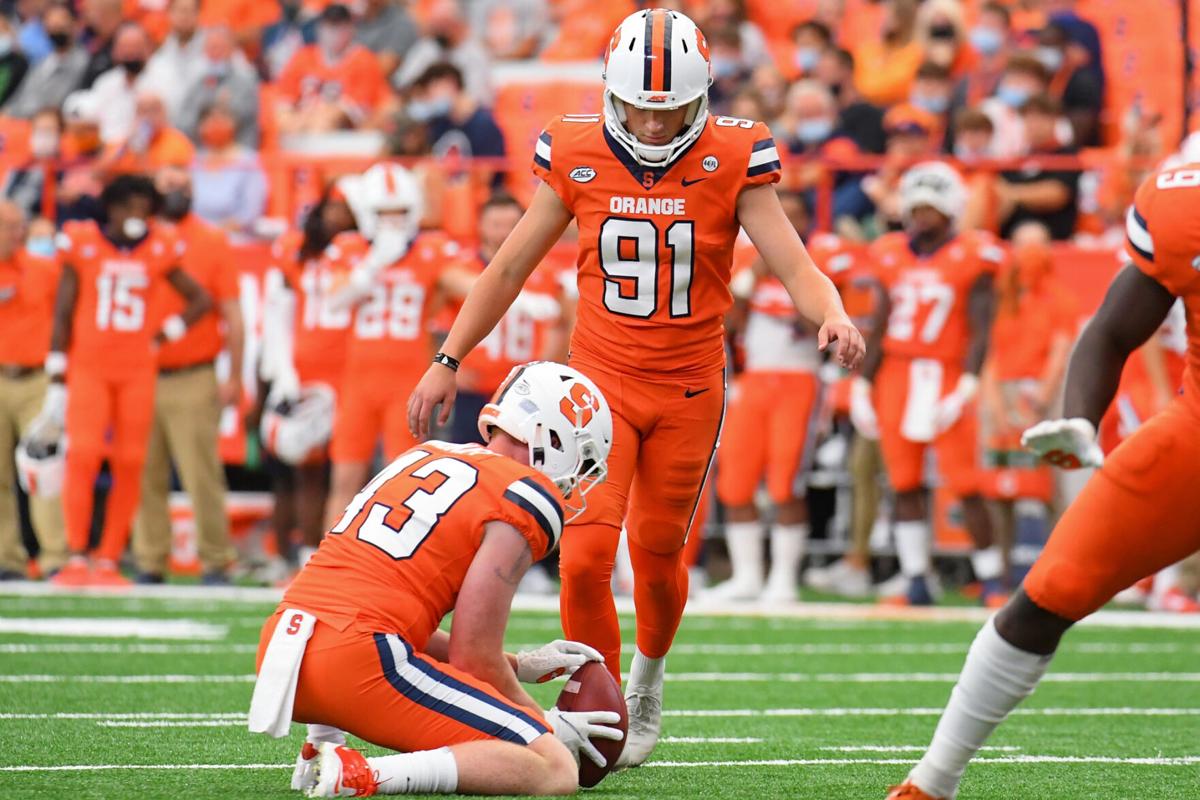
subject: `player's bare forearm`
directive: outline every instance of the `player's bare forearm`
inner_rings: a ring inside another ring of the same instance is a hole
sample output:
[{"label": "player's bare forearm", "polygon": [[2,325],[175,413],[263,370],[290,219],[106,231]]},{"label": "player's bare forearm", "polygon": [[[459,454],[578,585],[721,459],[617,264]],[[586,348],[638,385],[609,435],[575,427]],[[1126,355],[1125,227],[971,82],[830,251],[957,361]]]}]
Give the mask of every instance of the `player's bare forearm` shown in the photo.
[{"label": "player's bare forearm", "polygon": [[1115,396],[1125,362],[1131,353],[1147,341],[1158,330],[1176,299],[1167,289],[1132,265],[1127,265],[1114,279],[1099,310],[1085,328],[1069,360],[1064,397],[1063,417],[1069,418],[1082,417],[1097,426]]},{"label": "player's bare forearm", "polygon": [[471,289],[443,345],[442,351],[455,358],[463,358],[489,334],[511,306],[529,276],[558,240],[572,219],[570,213],[552,189],[542,184],[538,189],[528,209]]},{"label": "player's bare forearm", "polygon": [[230,374],[237,379],[241,379],[244,345],[244,328],[240,304],[237,299],[222,301],[220,309],[222,319],[225,326],[225,343],[230,359]]},{"label": "player's bare forearm", "polygon": [[891,307],[889,294],[879,282],[872,280],[872,287],[875,297],[867,345],[867,352],[862,365],[861,374],[866,380],[873,383],[882,361],[883,355],[882,343],[887,331],[887,325]]},{"label": "player's bare forearm", "polygon": [[71,340],[73,317],[78,291],[78,272],[69,264],[63,264],[58,285],[53,316],[53,323],[50,350],[54,352],[66,352]]},{"label": "player's bare forearm", "polygon": [[185,300],[187,304],[180,316],[185,324],[190,327],[198,321],[213,308],[213,301],[211,295],[182,269],[177,267],[169,271],[166,276],[169,283]]},{"label": "player's bare forearm", "polygon": [[971,288],[968,300],[968,313],[970,325],[970,335],[967,359],[964,367],[969,374],[980,375],[989,345],[995,310],[995,299],[992,275],[982,275]]}]

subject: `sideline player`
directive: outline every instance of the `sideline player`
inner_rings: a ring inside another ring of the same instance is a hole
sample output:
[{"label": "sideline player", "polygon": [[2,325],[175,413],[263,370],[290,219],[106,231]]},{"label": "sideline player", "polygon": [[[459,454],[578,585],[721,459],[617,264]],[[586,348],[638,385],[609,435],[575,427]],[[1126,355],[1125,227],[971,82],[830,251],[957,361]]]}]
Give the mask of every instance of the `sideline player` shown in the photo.
[{"label": "sideline player", "polygon": [[[940,479],[962,503],[966,525],[976,545],[971,565],[984,586],[984,603],[992,603],[1002,595],[1003,556],[993,543],[988,509],[980,492],[978,421],[974,401],[989,339],[994,307],[993,277],[1005,258],[1002,248],[985,234],[957,232],[956,223],[965,202],[965,188],[959,174],[945,163],[927,162],[911,167],[900,179],[900,195],[905,231],[884,235],[867,251],[883,290],[872,334],[872,353],[851,389],[852,414],[864,428],[877,427],[882,453],[895,498],[895,538],[901,573],[907,580],[907,594],[884,601],[922,605],[934,602],[927,580],[931,567],[931,538],[923,476],[925,452],[931,447],[936,451]],[[873,394],[873,410],[866,399]]]},{"label": "sideline player", "polygon": [[[60,238],[62,269],[55,307],[51,349],[45,364],[52,381],[42,414],[64,422],[68,443],[63,493],[65,523],[71,558],[52,580],[63,585],[123,585],[129,583],[117,570],[140,499],[142,471],[153,424],[157,347],[178,340],[213,306],[211,296],[179,266],[182,249],[174,229],[153,220],[162,198],[148,177],[126,175],[115,178],[103,191],[100,200],[107,221],[102,226],[90,221],[66,224]],[[94,483],[106,456],[114,479],[106,504],[102,536],[91,565],[86,557],[92,520]],[[186,302],[182,310],[163,319],[157,299],[163,283],[169,284]]]},{"label": "sideline player", "polygon": [[820,348],[836,340],[839,359],[848,367],[858,363],[866,346],[846,314],[831,282],[816,268],[789,222],[772,187],[780,178],[779,154],[766,126],[749,120],[709,116],[707,109],[711,70],[707,39],[687,16],[662,8],[630,14],[613,34],[604,65],[604,114],[588,116],[567,115],[552,121],[536,143],[533,170],[542,180],[525,215],[473,288],[442,348],[411,398],[408,418],[415,432],[426,434],[434,408],[441,404],[440,422],[445,423],[455,396],[458,363],[494,328],[532,272],[574,218],[579,224],[579,306],[570,362],[594,379],[613,404],[615,432],[609,479],[564,544],[561,560],[563,628],[568,638],[587,642],[602,652],[613,675],[620,675],[620,631],[610,581],[623,519],[629,535],[637,624],[637,645],[626,690],[631,726],[621,765],[638,765],[648,757],[659,737],[665,660],[688,598],[688,572],[682,556],[687,533],[717,445],[725,407],[723,317],[732,302],[729,287],[733,246],[741,225],[761,254],[768,271],[781,280],[801,315],[817,328]]},{"label": "sideline player", "polygon": [[[524,572],[557,545],[565,524],[586,505],[587,495],[605,478],[613,418],[602,393],[580,372],[548,361],[517,367],[478,421],[487,446],[427,442],[400,455],[358,493],[288,590],[260,636],[258,677],[250,712],[250,730],[284,737],[292,720],[309,723],[308,736],[293,777],[293,787],[321,797],[434,792],[473,794],[564,794],[576,791],[580,755],[605,765],[588,736],[621,739],[616,712],[543,712],[517,681],[540,682],[571,671],[601,654],[578,643],[560,641],[509,657],[501,649],[513,596]],[[344,730],[400,754],[367,759],[345,746]],[[450,611],[454,616],[449,635],[437,627]]]},{"label": "sideline player", "polygon": [[[810,529],[803,468],[809,449],[810,427],[818,407],[821,386],[817,373],[821,363],[812,328],[798,314],[783,284],[767,276],[754,248],[740,246],[735,255],[735,273],[731,287],[737,305],[726,326],[739,330],[743,366],[732,385],[717,466],[716,492],[726,511],[726,540],[732,568],[732,578],[701,596],[706,601],[762,599],[767,602],[795,601],[800,567]],[[837,237],[827,234],[809,238],[806,244],[814,259],[826,269],[853,258]],[[770,572],[763,583],[763,527],[755,501],[758,485],[764,482],[775,511],[770,533]],[[795,231],[806,236],[810,217],[801,194],[780,192],[780,200]],[[743,308],[745,323],[733,323]]]},{"label": "sideline player", "polygon": [[[1140,187],[1126,219],[1127,245],[1131,262],[1115,277],[1101,306],[1080,337],[1069,363],[1062,419],[1043,421],[1025,432],[1022,443],[1051,463],[1063,467],[1100,467],[1062,517],[1020,591],[978,632],[928,751],[903,784],[888,795],[891,800],[953,799],[966,764],[1019,702],[1033,692],[1048,667],[1061,638],[1072,625],[1102,607],[1120,590],[1200,549],[1200,351],[1200,275],[1193,263],[1200,246],[1200,226],[1193,211],[1200,198],[1200,164],[1151,175]],[[1096,440],[1096,428],[1115,395],[1127,357],[1157,331],[1178,296],[1185,303],[1188,339],[1184,392],[1104,459]]]}]

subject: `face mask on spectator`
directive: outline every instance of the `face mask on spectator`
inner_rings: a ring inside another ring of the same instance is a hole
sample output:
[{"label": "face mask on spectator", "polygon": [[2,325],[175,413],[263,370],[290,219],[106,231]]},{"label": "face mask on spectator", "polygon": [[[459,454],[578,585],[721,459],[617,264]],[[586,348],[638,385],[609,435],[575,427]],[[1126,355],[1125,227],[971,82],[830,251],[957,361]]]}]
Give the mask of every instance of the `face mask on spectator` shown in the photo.
[{"label": "face mask on spectator", "polygon": [[30,148],[33,155],[37,158],[50,158],[56,155],[58,151],[59,141],[58,134],[52,131],[47,130],[33,131],[30,137]]},{"label": "face mask on spectator", "polygon": [[941,96],[932,96],[917,94],[914,93],[910,98],[910,103],[919,108],[934,114],[941,114],[946,112],[949,106],[949,99]]},{"label": "face mask on spectator", "polygon": [[834,125],[832,120],[822,118],[802,120],[796,124],[795,136],[804,144],[811,145],[825,141],[832,134]]},{"label": "face mask on spectator", "polygon": [[985,56],[992,56],[1000,51],[1004,43],[1004,37],[1000,32],[988,27],[975,27],[969,34],[970,43],[978,52]]},{"label": "face mask on spectator", "polygon": [[0,35],[0,56],[8,55],[13,50],[13,37],[10,35]]},{"label": "face mask on spectator", "polygon": [[712,72],[714,80],[719,80],[731,77],[738,74],[739,68],[737,60],[716,56],[711,58],[712,68]]},{"label": "face mask on spectator", "polygon": [[452,101],[448,96],[426,100],[415,100],[410,102],[407,107],[408,116],[419,122],[424,122],[437,117],[448,115],[452,108]]},{"label": "face mask on spectator", "polygon": [[46,237],[32,237],[26,241],[26,250],[31,254],[42,257],[49,258],[53,258],[56,253],[56,248],[55,239],[51,236]]},{"label": "face mask on spectator", "polygon": [[946,41],[947,40],[953,40],[957,38],[957,31],[953,24],[944,23],[946,24],[937,24],[930,27],[929,31],[929,35],[931,39]]},{"label": "face mask on spectator", "polygon": [[145,236],[148,230],[147,224],[145,220],[139,217],[129,217],[124,222],[122,228],[122,233],[127,240],[132,241],[139,240]]},{"label": "face mask on spectator", "polygon": [[222,79],[227,77],[230,72],[230,62],[226,60],[218,61],[205,60],[205,73],[209,78]]},{"label": "face mask on spectator", "polygon": [[961,142],[957,142],[954,147],[954,154],[957,159],[964,161],[975,161],[989,158],[990,154],[987,149],[979,150],[973,149]]},{"label": "face mask on spectator", "polygon": [[820,50],[810,47],[799,47],[795,52],[795,65],[805,73],[812,71],[816,66],[820,57]]},{"label": "face mask on spectator", "polygon": [[118,65],[125,69],[130,76],[137,76],[145,68],[145,61],[140,59],[132,59],[119,62]]},{"label": "face mask on spectator", "polygon": [[1020,108],[1030,98],[1031,94],[1027,89],[1006,84],[1002,84],[996,91],[996,97],[1004,104],[1014,109]]},{"label": "face mask on spectator", "polygon": [[173,190],[163,194],[162,212],[165,217],[174,221],[182,220],[191,210],[192,199],[190,193],[185,190]]},{"label": "face mask on spectator", "polygon": [[47,35],[55,50],[64,50],[68,48],[72,40],[70,31],[48,31]]},{"label": "face mask on spectator", "polygon": [[221,149],[233,142],[236,133],[233,121],[223,116],[217,116],[206,119],[199,127],[198,132],[201,142],[210,149]]},{"label": "face mask on spectator", "polygon": [[1049,72],[1053,73],[1057,73],[1062,66],[1064,58],[1063,52],[1057,48],[1046,46],[1036,48],[1036,57]]},{"label": "face mask on spectator", "polygon": [[353,36],[353,28],[345,25],[320,25],[317,30],[317,41],[321,49],[328,54],[338,54],[345,50]]}]

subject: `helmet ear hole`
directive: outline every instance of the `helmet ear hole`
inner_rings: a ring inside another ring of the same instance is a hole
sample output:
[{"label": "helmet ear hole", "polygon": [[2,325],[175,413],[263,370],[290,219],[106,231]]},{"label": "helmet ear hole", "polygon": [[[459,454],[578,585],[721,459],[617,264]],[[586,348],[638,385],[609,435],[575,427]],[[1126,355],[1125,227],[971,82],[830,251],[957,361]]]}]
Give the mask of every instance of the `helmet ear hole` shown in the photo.
[{"label": "helmet ear hole", "polygon": [[549,430],[549,436],[550,446],[555,450],[562,453],[564,450],[563,444],[558,434],[555,430]]}]

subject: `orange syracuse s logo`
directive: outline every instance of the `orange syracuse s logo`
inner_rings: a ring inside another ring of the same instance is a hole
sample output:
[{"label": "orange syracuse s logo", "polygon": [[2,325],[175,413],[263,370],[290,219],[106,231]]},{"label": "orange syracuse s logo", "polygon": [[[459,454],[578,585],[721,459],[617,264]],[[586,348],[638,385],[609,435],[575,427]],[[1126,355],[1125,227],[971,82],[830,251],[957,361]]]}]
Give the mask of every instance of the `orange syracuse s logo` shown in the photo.
[{"label": "orange syracuse s logo", "polygon": [[560,410],[564,416],[573,421],[577,427],[582,428],[590,423],[600,408],[599,401],[584,384],[577,382],[572,386],[568,396],[563,398],[560,403]]}]

